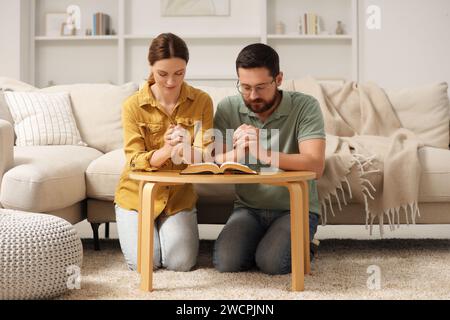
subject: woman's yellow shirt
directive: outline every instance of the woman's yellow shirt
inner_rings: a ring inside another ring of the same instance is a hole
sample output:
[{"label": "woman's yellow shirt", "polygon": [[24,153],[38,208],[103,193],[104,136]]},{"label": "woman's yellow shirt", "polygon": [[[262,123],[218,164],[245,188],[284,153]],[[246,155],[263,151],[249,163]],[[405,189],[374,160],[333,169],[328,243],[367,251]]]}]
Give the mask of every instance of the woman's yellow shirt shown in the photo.
[{"label": "woman's yellow shirt", "polygon": [[[192,145],[203,150],[212,142],[212,135],[205,131],[213,128],[213,105],[210,96],[206,93],[187,84],[183,83],[178,101],[171,115],[167,114],[152,94],[150,87],[154,82],[147,82],[141,89],[125,101],[122,110],[122,120],[124,139],[124,150],[126,158],[126,162],[115,193],[115,203],[124,209],[138,211],[139,205],[139,182],[129,178],[129,174],[134,171],[181,170],[185,168],[187,164],[174,164],[170,159],[159,169],[150,166],[150,159],[153,153],[164,145],[163,136],[170,124],[179,124],[189,131]],[[157,196],[155,218],[163,212],[168,215],[172,215],[182,210],[192,209],[197,201],[197,197],[191,184],[186,184],[178,186],[162,187],[157,191]]]}]

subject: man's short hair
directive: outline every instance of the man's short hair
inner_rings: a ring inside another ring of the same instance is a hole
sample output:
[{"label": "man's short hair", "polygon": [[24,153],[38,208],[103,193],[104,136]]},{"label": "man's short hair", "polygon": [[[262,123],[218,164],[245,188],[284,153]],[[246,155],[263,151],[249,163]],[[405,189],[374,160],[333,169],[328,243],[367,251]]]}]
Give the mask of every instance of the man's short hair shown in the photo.
[{"label": "man's short hair", "polygon": [[242,68],[246,69],[263,67],[268,69],[270,73],[274,78],[280,73],[279,60],[279,56],[277,52],[271,47],[265,44],[260,43],[256,43],[247,46],[240,52],[236,60],[236,71],[238,74],[238,69]]}]

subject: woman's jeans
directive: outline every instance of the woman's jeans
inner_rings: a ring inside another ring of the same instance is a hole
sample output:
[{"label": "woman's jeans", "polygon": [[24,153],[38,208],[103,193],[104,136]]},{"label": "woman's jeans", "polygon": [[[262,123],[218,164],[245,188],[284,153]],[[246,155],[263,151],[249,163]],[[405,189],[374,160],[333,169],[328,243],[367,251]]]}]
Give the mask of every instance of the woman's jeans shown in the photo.
[{"label": "woman's jeans", "polygon": [[[165,267],[170,270],[177,271],[188,271],[196,264],[199,247],[199,236],[197,220],[197,212],[195,208],[193,210],[187,211],[180,211],[174,215],[168,216],[162,214],[155,220],[154,235],[154,253],[153,258],[154,264],[153,268]],[[129,269],[136,270],[137,262],[138,212],[126,210],[116,205],[115,210],[120,245]]]},{"label": "woman's jeans", "polygon": [[[245,208],[236,208],[230,217],[215,243],[213,258],[214,265],[219,272],[236,272],[250,269],[256,265],[263,272],[269,274],[285,274],[291,272],[291,246],[290,223],[290,211],[272,210]],[[312,240],[316,232],[318,223],[318,215],[314,213],[309,212],[310,240]]]}]

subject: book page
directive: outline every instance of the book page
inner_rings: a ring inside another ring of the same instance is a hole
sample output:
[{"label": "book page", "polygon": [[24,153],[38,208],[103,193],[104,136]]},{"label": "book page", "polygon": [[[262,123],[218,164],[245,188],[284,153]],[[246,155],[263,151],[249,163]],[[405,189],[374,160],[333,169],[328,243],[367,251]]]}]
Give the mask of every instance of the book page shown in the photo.
[{"label": "book page", "polygon": [[220,167],[227,165],[233,164],[238,165],[244,165],[242,164],[237,162],[231,161],[226,161],[225,163],[224,161]]},{"label": "book page", "polygon": [[195,167],[206,166],[204,165],[208,166],[212,166],[219,167],[218,165],[212,162],[205,162],[201,163],[197,163],[189,164],[188,167]]},{"label": "book page", "polygon": [[232,171],[233,170],[245,173],[257,174],[255,173],[258,173],[247,166],[243,164],[235,162],[225,162],[220,166],[221,172],[225,173],[225,171],[230,170]]},{"label": "book page", "polygon": [[209,173],[207,172],[214,173],[219,173],[220,171],[219,166],[216,164],[211,162],[208,162],[204,163],[200,163],[188,165],[187,168],[181,171],[181,174],[188,174],[205,173]]}]

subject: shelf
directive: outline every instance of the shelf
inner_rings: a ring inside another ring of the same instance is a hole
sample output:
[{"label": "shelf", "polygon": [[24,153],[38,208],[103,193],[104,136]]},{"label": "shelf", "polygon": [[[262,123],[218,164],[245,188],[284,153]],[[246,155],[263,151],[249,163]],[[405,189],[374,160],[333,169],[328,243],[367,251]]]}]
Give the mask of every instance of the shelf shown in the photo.
[{"label": "shelf", "polygon": [[[35,39],[37,41],[58,41],[91,40],[89,41],[98,40],[117,40],[120,38],[116,35],[107,35],[103,36],[42,36],[36,36]],[[184,39],[259,39],[261,35],[198,35],[178,35]],[[156,33],[155,35],[124,35],[124,39],[133,40],[146,40],[153,39],[157,37]]]},{"label": "shelf", "polygon": [[274,39],[295,40],[348,40],[352,41],[352,36],[350,35],[307,35],[285,34],[281,35],[275,34],[270,34],[266,37],[269,39]]},{"label": "shelf", "polygon": [[36,36],[35,39],[37,41],[76,41],[85,40],[89,41],[104,40],[117,40],[119,36],[113,35],[106,35],[102,36],[50,36],[52,37],[46,36]]},{"label": "shelf", "polygon": [[[180,34],[176,34],[183,39],[257,39],[261,38],[261,36],[257,34],[230,34],[219,35],[197,34],[191,34],[193,35],[185,34],[187,35]],[[145,35],[131,35],[129,34],[124,36],[125,39],[134,40],[144,40],[153,39],[157,37],[157,34]]]},{"label": "shelf", "polygon": [[[259,42],[271,45],[281,55],[286,78],[298,78],[306,74],[358,79],[358,0],[327,1],[303,0],[251,0],[245,1],[229,0],[236,9],[227,17],[162,17],[159,10],[154,9],[148,0],[121,0],[107,1],[73,0],[72,3],[79,5],[83,12],[81,24],[82,29],[77,36],[46,36],[46,23],[45,16],[47,12],[63,12],[69,2],[58,0],[29,0],[32,4],[30,39],[30,77],[42,87],[49,81],[65,82],[100,81],[105,78],[120,84],[129,81],[139,81],[148,71],[148,44],[159,35],[160,31],[171,31],[186,40],[191,54],[190,70],[193,74],[187,74],[185,79],[207,84],[209,80],[215,84],[220,82],[234,84],[237,78],[234,73],[236,56],[246,44]],[[346,31],[344,35],[327,34],[311,35],[298,34],[297,30],[299,16],[305,12],[317,12],[323,21],[322,31],[333,32],[337,21],[343,21]],[[105,12],[112,17],[112,29],[116,30],[116,35],[85,35],[84,28],[92,25],[92,16],[88,13]],[[67,56],[71,59],[88,56],[85,67],[62,75],[57,60],[67,60]],[[285,26],[285,34],[275,34],[277,22],[283,22]],[[255,14],[250,16],[246,13],[254,9]],[[70,47],[70,53],[64,50],[66,46]],[[297,59],[300,51],[303,59]],[[103,60],[105,56],[109,57],[107,61]]]}]

